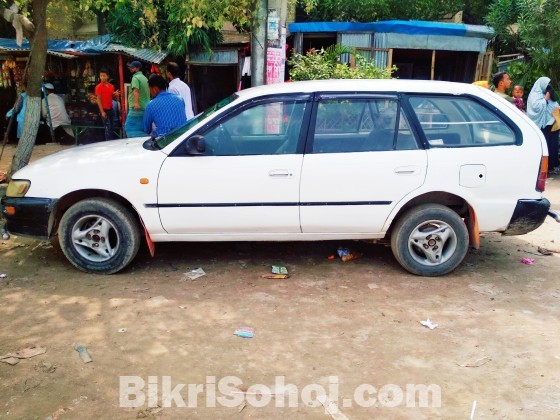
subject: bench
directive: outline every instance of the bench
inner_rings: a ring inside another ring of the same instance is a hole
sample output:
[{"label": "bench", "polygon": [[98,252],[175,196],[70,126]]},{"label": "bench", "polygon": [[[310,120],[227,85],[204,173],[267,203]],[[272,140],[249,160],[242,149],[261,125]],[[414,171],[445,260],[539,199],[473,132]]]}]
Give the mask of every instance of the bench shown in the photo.
[{"label": "bench", "polygon": [[[74,135],[75,140],[75,144],[78,145],[79,143],[79,136],[89,129],[100,129],[104,130],[105,126],[93,125],[78,125],[73,124],[69,125],[64,125],[63,128],[70,128]],[[122,138],[123,131],[122,127],[115,127],[114,131],[118,138]]]}]

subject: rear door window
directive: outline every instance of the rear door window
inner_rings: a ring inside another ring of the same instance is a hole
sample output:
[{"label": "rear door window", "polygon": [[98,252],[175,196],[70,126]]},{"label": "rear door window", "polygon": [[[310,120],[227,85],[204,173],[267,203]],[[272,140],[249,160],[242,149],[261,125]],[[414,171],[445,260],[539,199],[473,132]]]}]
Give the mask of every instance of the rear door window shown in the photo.
[{"label": "rear door window", "polygon": [[517,144],[516,133],[501,116],[471,98],[461,97],[432,97],[414,96],[409,99],[413,110],[425,135],[427,141],[431,147],[471,147],[505,145]]},{"label": "rear door window", "polygon": [[319,101],[317,107],[311,153],[371,152],[376,151],[405,150],[414,150],[419,148],[418,144],[410,129],[410,126],[396,98],[373,98],[369,99],[359,98],[324,98]]}]

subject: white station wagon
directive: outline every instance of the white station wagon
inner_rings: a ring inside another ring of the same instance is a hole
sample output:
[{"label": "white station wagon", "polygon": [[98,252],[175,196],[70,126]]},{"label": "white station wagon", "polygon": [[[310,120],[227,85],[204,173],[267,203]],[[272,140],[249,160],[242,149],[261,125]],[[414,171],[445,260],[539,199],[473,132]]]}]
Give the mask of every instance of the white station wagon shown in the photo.
[{"label": "white station wagon", "polygon": [[26,166],[15,174],[2,201],[8,232],[45,239],[58,235],[62,250],[71,263],[85,272],[110,274],[125,268],[135,257],[144,235],[153,255],[154,243],[176,241],[302,241],[347,239],[389,241],[396,259],[408,272],[432,277],[449,273],[460,264],[471,246],[479,246],[479,232],[500,232],[506,235],[521,235],[539,227],[548,214],[560,220],[542,194],[546,182],[548,154],[546,143],[539,129],[525,115],[490,91],[470,84],[403,80],[331,80],[277,84],[240,91],[199,115],[177,131],[158,139],[140,138],[110,141],[62,151]]}]

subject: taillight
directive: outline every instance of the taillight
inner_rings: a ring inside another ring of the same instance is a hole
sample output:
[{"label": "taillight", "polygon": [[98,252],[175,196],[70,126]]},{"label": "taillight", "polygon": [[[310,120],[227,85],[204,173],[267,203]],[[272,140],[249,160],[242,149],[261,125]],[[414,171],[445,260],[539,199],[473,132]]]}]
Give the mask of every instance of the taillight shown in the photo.
[{"label": "taillight", "polygon": [[548,163],[548,156],[542,156],[541,161],[540,169],[537,182],[536,189],[537,191],[542,192],[545,190],[545,186],[547,177]]}]

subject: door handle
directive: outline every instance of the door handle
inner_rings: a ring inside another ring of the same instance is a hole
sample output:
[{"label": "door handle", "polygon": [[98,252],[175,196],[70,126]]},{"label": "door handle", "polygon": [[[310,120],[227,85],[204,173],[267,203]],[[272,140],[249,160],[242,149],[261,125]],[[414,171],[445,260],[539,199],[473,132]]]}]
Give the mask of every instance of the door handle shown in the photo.
[{"label": "door handle", "polygon": [[419,172],[419,168],[415,166],[407,166],[403,167],[398,167],[394,169],[394,173],[398,175],[411,175],[415,174]]},{"label": "door handle", "polygon": [[271,177],[279,178],[284,177],[291,177],[293,174],[288,170],[271,170],[268,175]]}]

